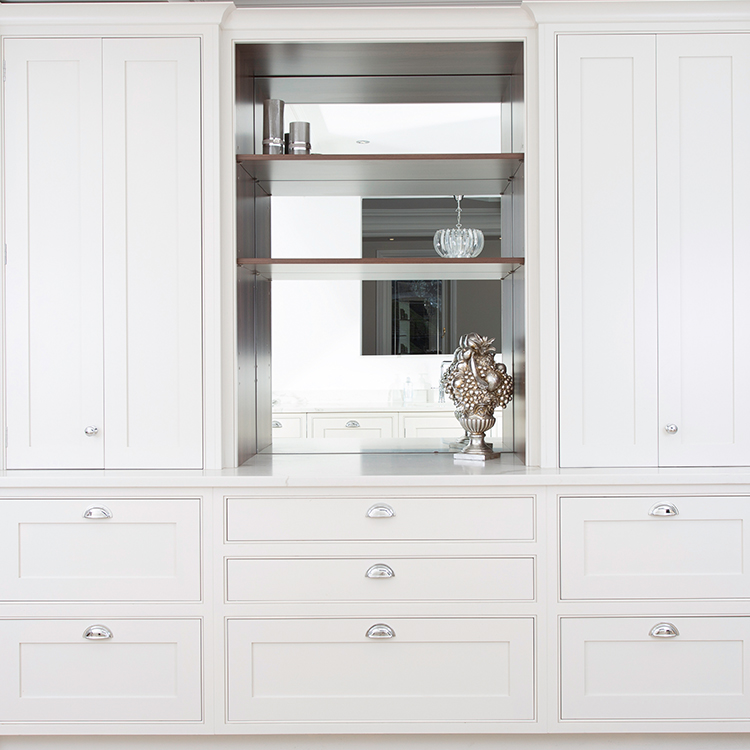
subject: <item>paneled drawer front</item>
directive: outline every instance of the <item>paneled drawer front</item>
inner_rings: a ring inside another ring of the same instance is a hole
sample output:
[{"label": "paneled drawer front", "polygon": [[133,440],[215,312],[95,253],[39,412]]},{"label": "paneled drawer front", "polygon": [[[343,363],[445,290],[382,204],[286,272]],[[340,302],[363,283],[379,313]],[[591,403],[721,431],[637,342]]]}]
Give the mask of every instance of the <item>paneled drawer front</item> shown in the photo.
[{"label": "paneled drawer front", "polygon": [[[66,619],[62,620],[0,620],[0,662],[3,666],[3,678],[0,682],[0,722],[164,722],[201,720],[201,626],[199,620],[129,620]],[[83,636],[93,626],[101,626],[111,633],[111,638],[89,640]]]},{"label": "paneled drawer front", "polygon": [[528,541],[534,540],[534,520],[535,504],[533,496],[517,497],[408,498],[396,497],[382,499],[364,498],[227,498],[227,541],[367,540],[446,539]]},{"label": "paneled drawer front", "polygon": [[155,600],[194,601],[200,599],[200,500],[112,499],[0,500],[0,599],[11,601],[151,601]]},{"label": "paneled drawer front", "polygon": [[398,415],[394,413],[383,413],[374,415],[364,414],[328,414],[321,416],[314,414],[308,414],[308,436],[314,438],[391,438],[397,436],[398,424]]},{"label": "paneled drawer front", "polygon": [[[382,622],[360,618],[348,620],[267,620],[233,619],[228,620],[228,718],[230,722],[296,722],[523,721],[534,719],[533,619],[527,618],[470,619],[395,619]],[[392,634],[380,627],[380,639],[366,636],[374,625],[386,626]]]},{"label": "paneled drawer front", "polygon": [[563,599],[652,599],[741,598],[750,597],[750,569],[742,562],[750,558],[750,497],[644,497],[640,498],[584,497],[561,498],[560,517],[561,551],[561,590]]},{"label": "paneled drawer front", "polygon": [[402,436],[408,438],[436,438],[451,437],[462,438],[465,433],[452,413],[447,414],[421,413],[404,413],[402,417],[403,430]]},{"label": "paneled drawer front", "polygon": [[[750,659],[748,646],[750,639],[750,617],[647,618],[563,618],[561,625],[562,719],[653,720],[750,719]],[[662,626],[662,637],[648,634],[657,626]]]},{"label": "paneled drawer front", "polygon": [[302,438],[306,437],[306,415],[303,413],[299,414],[285,413],[275,413],[272,417],[272,438]]},{"label": "paneled drawer front", "polygon": [[418,558],[267,559],[228,559],[227,564],[227,601],[434,601],[505,600],[530,601],[534,599],[534,558],[497,557],[493,558]]}]

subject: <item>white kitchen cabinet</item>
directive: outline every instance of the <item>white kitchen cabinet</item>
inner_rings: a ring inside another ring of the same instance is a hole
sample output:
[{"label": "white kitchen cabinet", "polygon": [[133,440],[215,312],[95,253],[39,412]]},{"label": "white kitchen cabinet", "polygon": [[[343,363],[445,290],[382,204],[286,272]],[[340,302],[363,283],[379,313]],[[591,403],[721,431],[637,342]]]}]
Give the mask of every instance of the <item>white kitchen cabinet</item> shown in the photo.
[{"label": "white kitchen cabinet", "polygon": [[5,39],[6,83],[4,117],[5,149],[5,237],[8,255],[6,280],[7,468],[202,468],[203,441],[200,42],[198,38],[100,39]]},{"label": "white kitchen cabinet", "polygon": [[[624,35],[560,36],[558,43],[558,128],[560,419],[560,466],[729,466],[750,464],[750,397],[740,378],[750,365],[750,344],[745,329],[750,323],[750,303],[744,291],[750,282],[750,219],[744,209],[750,199],[750,154],[744,136],[750,126],[750,34]],[[707,191],[694,188],[695,166],[710,153],[711,167]]]},{"label": "white kitchen cabinet", "polygon": [[199,721],[202,717],[201,654],[201,622],[197,619],[102,619],[94,615],[90,618],[24,619],[0,620],[0,659],[3,665],[3,678],[0,682],[0,722],[77,722],[81,723]]},{"label": "white kitchen cabinet", "polygon": [[354,728],[358,722],[428,722],[527,721],[534,719],[534,623],[532,617],[475,619],[425,618],[362,619],[270,620],[231,618],[227,622],[228,684],[228,721],[267,724],[283,722],[346,722]]},{"label": "white kitchen cabinet", "polygon": [[657,617],[633,617],[561,618],[562,720],[663,720],[750,719],[750,696],[747,690],[750,668],[747,644],[750,637],[750,617],[676,617],[665,615]]},{"label": "white kitchen cabinet", "polygon": [[307,435],[313,438],[391,438],[397,436],[398,428],[398,413],[345,413],[308,413],[307,418]]}]

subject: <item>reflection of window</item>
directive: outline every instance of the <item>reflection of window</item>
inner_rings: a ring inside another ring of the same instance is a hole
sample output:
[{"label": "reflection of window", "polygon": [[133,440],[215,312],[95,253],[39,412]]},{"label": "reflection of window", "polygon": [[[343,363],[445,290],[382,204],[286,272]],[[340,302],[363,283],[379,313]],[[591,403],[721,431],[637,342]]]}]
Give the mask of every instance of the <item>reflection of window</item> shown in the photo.
[{"label": "reflection of window", "polygon": [[386,293],[390,292],[391,302],[390,341],[390,354],[444,354],[448,321],[446,313],[446,289],[451,282],[418,280],[420,281],[400,281],[382,282]]}]

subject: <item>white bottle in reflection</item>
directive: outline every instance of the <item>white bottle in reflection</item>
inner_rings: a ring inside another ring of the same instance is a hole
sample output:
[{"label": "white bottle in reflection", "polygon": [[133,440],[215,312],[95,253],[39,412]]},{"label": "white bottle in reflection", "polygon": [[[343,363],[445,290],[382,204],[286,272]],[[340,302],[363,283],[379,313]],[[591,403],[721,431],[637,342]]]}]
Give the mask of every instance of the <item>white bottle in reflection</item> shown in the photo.
[{"label": "white bottle in reflection", "polygon": [[413,389],[413,385],[410,377],[407,377],[405,383],[403,391],[403,401],[406,405],[408,403],[413,403],[414,395]]}]

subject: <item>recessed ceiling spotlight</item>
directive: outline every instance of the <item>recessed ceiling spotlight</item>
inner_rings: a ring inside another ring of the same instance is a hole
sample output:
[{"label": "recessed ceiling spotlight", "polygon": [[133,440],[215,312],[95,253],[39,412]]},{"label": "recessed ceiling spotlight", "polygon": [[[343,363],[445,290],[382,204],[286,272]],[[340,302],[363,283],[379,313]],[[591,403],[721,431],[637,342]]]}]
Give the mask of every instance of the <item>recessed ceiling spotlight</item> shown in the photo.
[{"label": "recessed ceiling spotlight", "polygon": [[371,143],[370,142],[370,141],[365,139],[360,139],[362,140],[357,140],[356,143],[362,145]]}]

